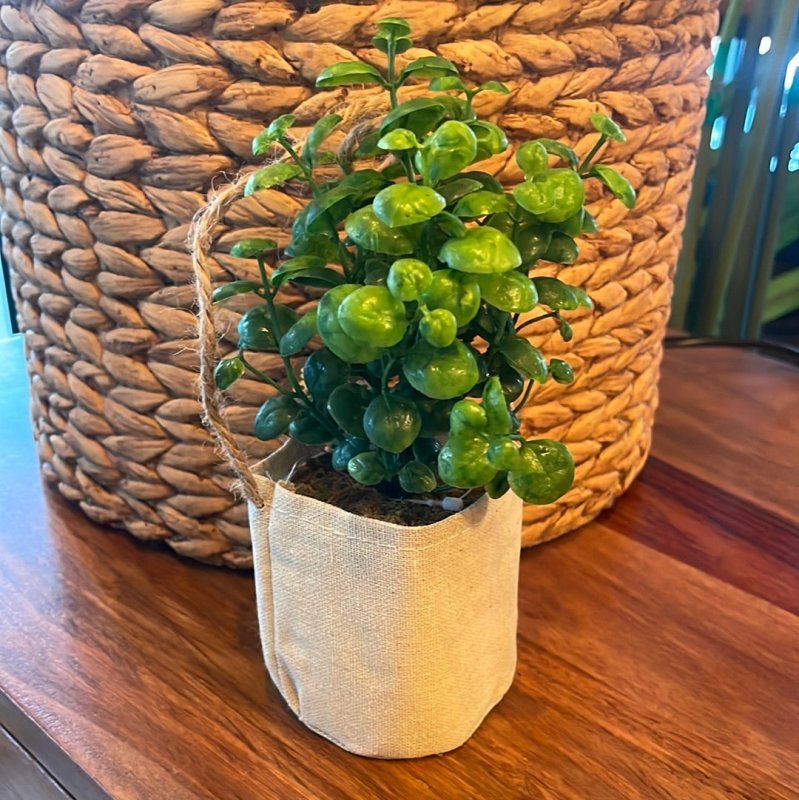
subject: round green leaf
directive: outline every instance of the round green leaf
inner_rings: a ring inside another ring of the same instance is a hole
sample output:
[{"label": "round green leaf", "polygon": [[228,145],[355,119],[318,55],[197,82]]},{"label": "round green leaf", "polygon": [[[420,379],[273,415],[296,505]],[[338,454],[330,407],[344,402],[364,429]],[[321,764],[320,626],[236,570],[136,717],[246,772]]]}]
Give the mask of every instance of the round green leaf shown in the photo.
[{"label": "round green leaf", "polygon": [[418,147],[419,143],[415,135],[412,131],[403,128],[399,128],[389,132],[380,138],[376,146],[387,151],[402,151],[412,149]]},{"label": "round green leaf", "polygon": [[350,476],[356,481],[364,485],[376,485],[382,481],[387,477],[384,465],[378,453],[374,451],[367,451],[354,456],[347,464],[347,470]]},{"label": "round green leaf", "polygon": [[288,330],[298,320],[298,314],[286,305],[276,305],[275,314],[279,328],[278,332],[273,330],[271,317],[266,306],[257,306],[248,310],[241,318],[238,325],[238,344],[241,349],[256,351],[277,351],[277,343],[283,332]]},{"label": "round green leaf", "polygon": [[458,69],[452,62],[445,58],[438,56],[426,56],[411,61],[401,72],[399,81],[400,85],[410,79],[429,79],[447,77],[458,77]]},{"label": "round green leaf", "polygon": [[573,369],[570,364],[560,359],[551,359],[549,366],[550,373],[556,382],[562,384],[571,384],[574,380],[574,374]]},{"label": "round green leaf", "polygon": [[334,470],[339,471],[346,471],[350,460],[358,454],[366,452],[370,449],[370,444],[367,440],[359,438],[348,438],[334,447],[331,452],[331,464]]},{"label": "round green leaf", "polygon": [[508,476],[511,489],[526,502],[539,505],[551,504],[571,488],[574,477],[574,465],[572,457],[567,447],[561,443],[550,440],[538,440],[524,443],[521,453],[525,463],[523,471],[511,471]]},{"label": "round green leaf", "polygon": [[323,349],[314,352],[306,360],[303,366],[303,379],[307,388],[315,400],[326,400],[333,391],[348,380],[350,373],[349,364],[339,358],[332,352]]},{"label": "round green leaf", "polygon": [[506,212],[510,209],[511,204],[507,196],[498,194],[484,190],[479,190],[465,196],[460,199],[456,205],[453,212],[456,216],[466,218],[476,218],[485,216],[490,214]]},{"label": "round green leaf", "polygon": [[537,291],[540,303],[554,310],[575,310],[580,304],[580,300],[574,288],[557,279],[548,277],[537,277],[532,279]]},{"label": "round green leaf", "polygon": [[506,95],[510,93],[510,89],[507,86],[500,82],[495,80],[490,80],[479,85],[475,91],[475,93],[479,93],[487,91]]},{"label": "round green leaf", "polygon": [[450,437],[438,455],[438,470],[442,480],[449,485],[460,488],[472,488],[484,486],[493,479],[497,471],[488,461],[487,454],[489,445],[487,439],[482,435]]},{"label": "round green leaf", "polygon": [[290,423],[296,416],[300,409],[296,402],[292,398],[282,395],[278,395],[267,400],[260,408],[256,415],[254,422],[254,433],[257,438],[266,441],[273,439],[286,432]]},{"label": "round green leaf", "polygon": [[404,336],[407,328],[406,312],[404,304],[393,296],[386,287],[378,286],[363,286],[349,293],[338,308],[338,320],[344,332],[355,340],[367,343],[377,347],[391,347],[399,343]]},{"label": "round green leaf", "polygon": [[436,478],[432,470],[424,464],[418,461],[412,461],[403,466],[399,473],[398,477],[401,488],[406,492],[410,494],[420,494],[430,492],[436,488],[437,484]]},{"label": "round green leaf", "polygon": [[488,433],[505,435],[511,433],[513,426],[512,420],[499,376],[495,375],[487,379],[483,392],[483,405],[486,415]]},{"label": "round green leaf", "polygon": [[548,153],[543,144],[539,141],[529,141],[522,144],[518,149],[516,153],[516,161],[518,165],[522,170],[527,178],[533,177],[548,170]]},{"label": "round green leaf", "polygon": [[477,153],[477,138],[472,130],[465,123],[454,120],[450,120],[440,125],[428,139],[425,157],[429,178],[433,184],[450,177],[454,176],[475,160]]},{"label": "round green leaf", "polygon": [[498,126],[490,122],[483,120],[478,120],[468,123],[468,125],[475,135],[477,140],[477,151],[475,159],[479,161],[503,152],[508,148],[508,140],[504,131]]},{"label": "round green leaf", "polygon": [[458,327],[468,324],[476,315],[480,306],[480,291],[476,278],[468,274],[445,269],[433,272],[432,281],[429,287],[422,295],[422,302],[430,309],[446,309],[454,315]]},{"label": "round green leaf", "polygon": [[455,435],[472,435],[487,431],[488,424],[486,410],[483,406],[471,399],[464,399],[459,401],[453,406],[450,417],[450,434]]},{"label": "round green leaf", "polygon": [[435,463],[437,457],[442,445],[434,438],[426,438],[421,436],[414,441],[412,448],[415,459],[425,464]]},{"label": "round green leaf", "polygon": [[439,256],[450,268],[468,273],[483,274],[500,273],[514,269],[521,264],[521,256],[517,248],[509,238],[494,228],[486,226],[469,229],[462,238],[449,240],[441,249]]},{"label": "round green leaf", "polygon": [[551,229],[545,226],[533,225],[529,225],[517,233],[514,241],[522,255],[522,266],[528,269],[536,263],[547,251],[551,242],[552,234]]},{"label": "round green leaf", "polygon": [[377,21],[378,32],[384,36],[395,38],[408,36],[411,32],[411,27],[407,20],[402,18],[390,17],[385,17]]},{"label": "round green leaf", "polygon": [[443,308],[438,308],[432,310],[419,321],[419,332],[423,339],[433,346],[442,348],[447,347],[456,339],[458,325],[456,318],[452,312]]},{"label": "round green leaf", "polygon": [[371,205],[357,210],[348,218],[345,224],[345,230],[350,239],[361,248],[374,252],[392,255],[405,255],[413,252],[413,245],[401,230],[390,227],[376,216]]},{"label": "round green leaf", "polygon": [[579,163],[576,153],[569,147],[558,141],[546,138],[539,138],[537,141],[543,145],[549,154],[557,156],[573,167],[577,167]]},{"label": "round green leaf", "polygon": [[542,259],[556,263],[570,265],[576,261],[579,255],[579,249],[576,243],[572,237],[558,231],[554,231],[549,245]]},{"label": "round green leaf", "polygon": [[354,284],[344,284],[327,291],[318,304],[317,326],[321,337],[326,346],[338,357],[349,363],[366,363],[379,359],[382,350],[370,343],[357,341],[348,335],[341,326],[338,319],[338,309],[345,299],[360,287]]},{"label": "round green leaf", "polygon": [[236,356],[231,358],[222,360],[217,363],[214,372],[214,377],[217,388],[224,391],[228,388],[243,375],[245,371],[245,367],[240,357]]},{"label": "round green leaf", "polygon": [[546,182],[529,179],[515,187],[513,191],[514,198],[521,207],[532,214],[539,215],[551,210],[555,205],[555,199],[554,186]]},{"label": "round green leaf", "polygon": [[437,399],[449,399],[463,395],[469,392],[479,380],[478,364],[473,352],[461,342],[457,340],[445,348],[437,348],[424,341],[416,343],[403,361],[403,371],[406,378],[413,388],[430,398]]},{"label": "round green leaf", "polygon": [[448,76],[437,77],[432,79],[429,84],[429,89],[432,91],[457,91],[461,92],[466,91],[466,87],[460,77],[453,75],[446,75]]},{"label": "round green leaf", "polygon": [[431,188],[410,183],[399,183],[387,187],[379,192],[376,196],[373,203],[373,210],[376,217],[391,228],[402,227],[426,221],[435,216],[445,208],[446,200],[439,194]]},{"label": "round green leaf", "polygon": [[457,177],[440,184],[436,187],[436,191],[450,204],[471,193],[482,189],[484,185],[480,182],[472,179]]},{"label": "round green leaf", "polygon": [[421,416],[414,402],[397,394],[380,394],[369,403],[363,418],[363,426],[369,440],[378,447],[391,453],[401,453],[413,444],[421,429]]},{"label": "round green leaf", "polygon": [[542,221],[552,223],[562,223],[582,209],[585,198],[583,182],[578,173],[571,169],[564,168],[552,170],[535,179],[535,183],[544,183],[552,191],[554,198],[554,204],[548,211],[536,214]]},{"label": "round green leaf", "polygon": [[538,298],[534,285],[527,276],[515,271],[511,271],[497,275],[482,275],[477,278],[480,288],[481,297],[491,305],[503,311],[514,313],[519,313],[530,311],[537,303]]},{"label": "round green leaf", "polygon": [[387,276],[386,284],[391,294],[399,300],[405,302],[412,302],[418,300],[422,293],[429,288],[433,280],[433,275],[428,265],[423,261],[416,259],[399,259],[392,264]]},{"label": "round green leaf", "polygon": [[384,118],[380,128],[381,135],[397,128],[405,128],[411,130],[417,137],[421,137],[428,133],[437,123],[443,119],[446,113],[445,107],[438,99],[420,97],[401,103]]},{"label": "round green leaf", "polygon": [[333,437],[329,429],[307,410],[301,408],[290,423],[288,429],[288,435],[297,441],[310,446],[320,446],[328,443],[332,441]]}]

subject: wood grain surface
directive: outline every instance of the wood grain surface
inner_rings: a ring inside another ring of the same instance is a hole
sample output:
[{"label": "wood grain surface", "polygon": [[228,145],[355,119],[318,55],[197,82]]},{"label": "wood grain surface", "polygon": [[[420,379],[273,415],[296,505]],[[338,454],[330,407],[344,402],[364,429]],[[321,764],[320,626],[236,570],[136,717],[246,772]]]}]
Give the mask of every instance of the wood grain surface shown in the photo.
[{"label": "wood grain surface", "polygon": [[[259,651],[251,576],[197,565],[88,522],[79,510],[41,488],[25,408],[24,383],[0,385],[0,417],[5,439],[0,466],[0,720],[78,800],[224,800],[386,798],[581,800],[796,800],[799,796],[799,576],[797,548],[796,426],[784,418],[797,394],[797,372],[758,356],[697,350],[667,355],[662,406],[654,453],[640,480],[613,510],[580,532],[523,553],[520,583],[519,665],[515,685],[469,743],[449,755],[412,761],[377,761],[351,756],[307,730],[291,715],[268,680]],[[6,376],[20,370],[18,351],[7,344],[0,352]]]}]

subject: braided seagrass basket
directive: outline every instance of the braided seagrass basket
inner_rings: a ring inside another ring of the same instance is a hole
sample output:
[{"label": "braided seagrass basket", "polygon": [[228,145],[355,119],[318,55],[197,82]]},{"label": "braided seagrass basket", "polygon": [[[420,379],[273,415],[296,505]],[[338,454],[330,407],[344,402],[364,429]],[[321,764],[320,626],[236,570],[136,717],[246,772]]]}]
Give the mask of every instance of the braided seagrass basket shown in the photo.
[{"label": "braided seagrass basket", "polygon": [[[649,447],[661,347],[707,86],[708,44],[717,27],[717,0],[545,0],[486,3],[415,0],[323,4],[317,12],[282,0],[0,0],[0,179],[3,191],[2,233],[29,358],[35,429],[45,477],[94,519],[125,528],[138,538],[164,540],[182,555],[242,568],[251,564],[246,508],[229,493],[230,478],[200,421],[196,392],[196,341],[191,260],[185,244],[190,223],[220,172],[232,177],[249,158],[250,140],[272,116],[290,111],[309,126],[323,112],[370,102],[371,90],[313,92],[313,80],[321,67],[341,59],[379,57],[369,43],[376,18],[401,15],[411,22],[418,45],[408,56],[435,52],[456,62],[470,80],[500,79],[513,90],[509,96],[483,94],[481,108],[516,138],[562,138],[584,154],[594,144],[588,116],[599,109],[613,115],[626,130],[629,142],[608,148],[603,160],[617,163],[639,191],[639,203],[633,213],[596,191],[591,208],[603,231],[583,244],[580,263],[560,270],[565,281],[586,286],[601,313],[573,317],[574,340],[569,347],[545,331],[535,342],[573,362],[578,378],[570,388],[547,385],[523,415],[527,434],[546,434],[569,443],[578,464],[576,487],[554,507],[527,507],[525,543],[532,544],[573,529],[612,503],[640,471]],[[229,256],[230,246],[243,235],[264,235],[284,242],[286,221],[301,205],[288,194],[270,190],[233,203],[225,212],[211,263],[213,281],[254,277],[252,264]],[[263,458],[274,446],[247,435],[264,387],[243,379],[235,385],[226,419],[253,460]],[[241,306],[219,310],[220,352],[232,349]],[[487,168],[509,184],[520,179],[514,164],[499,156]],[[285,299],[299,308],[312,300],[294,289]]]}]

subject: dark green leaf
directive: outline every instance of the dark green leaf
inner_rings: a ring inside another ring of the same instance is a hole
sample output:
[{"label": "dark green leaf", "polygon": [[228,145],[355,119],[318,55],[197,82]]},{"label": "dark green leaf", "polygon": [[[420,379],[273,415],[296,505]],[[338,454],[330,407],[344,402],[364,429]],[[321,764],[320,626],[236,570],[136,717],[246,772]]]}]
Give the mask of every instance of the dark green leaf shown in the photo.
[{"label": "dark green leaf", "polygon": [[363,421],[365,411],[373,397],[373,393],[363,385],[352,383],[344,383],[335,388],[331,393],[327,401],[327,408],[328,412],[339,427],[347,434],[362,439],[366,438]]},{"label": "dark green leaf", "polygon": [[571,384],[574,380],[574,375],[573,368],[566,362],[560,359],[550,359],[549,372],[557,383],[564,384]]},{"label": "dark green leaf", "polygon": [[458,69],[452,62],[445,58],[438,56],[426,56],[411,61],[402,71],[399,80],[400,85],[410,79],[431,79],[451,76],[458,77]]},{"label": "dark green leaf", "polygon": [[214,372],[214,377],[217,388],[223,391],[227,389],[244,374],[245,368],[244,364],[239,356],[235,356],[231,358],[222,360],[217,363]]},{"label": "dark green leaf", "polygon": [[579,249],[576,243],[572,237],[558,231],[554,231],[549,246],[543,256],[544,260],[555,263],[569,265],[574,263],[577,259],[579,255]]},{"label": "dark green leaf", "polygon": [[398,128],[406,128],[414,132],[418,138],[428,133],[436,124],[444,118],[446,111],[444,105],[436,98],[416,98],[400,104],[385,117],[380,128],[381,135]]},{"label": "dark green leaf", "polygon": [[300,408],[293,399],[284,395],[278,395],[267,400],[260,408],[256,415],[254,423],[254,434],[259,439],[267,441],[275,438],[285,433],[289,425],[299,412]]},{"label": "dark green leaf", "polygon": [[289,307],[281,304],[275,307],[275,313],[279,329],[277,337],[273,331],[271,318],[265,305],[257,306],[248,310],[242,317],[238,325],[238,344],[241,349],[257,351],[277,351],[277,340],[283,332],[288,330],[298,319],[297,313]]},{"label": "dark green leaf", "polygon": [[441,77],[436,77],[431,80],[429,84],[430,91],[457,91],[461,92],[466,91],[466,87],[460,77],[453,75],[449,75]]},{"label": "dark green leaf", "polygon": [[257,292],[261,289],[260,284],[247,281],[232,281],[232,282],[224,284],[213,290],[212,301],[214,303],[219,302],[235,295]]},{"label": "dark green leaf", "polygon": [[435,190],[444,197],[449,204],[472,192],[482,189],[484,185],[480,182],[469,178],[456,177],[448,181],[440,183]]},{"label": "dark green leaf", "polygon": [[289,425],[287,434],[297,441],[310,446],[319,446],[330,443],[333,439],[333,435],[327,426],[323,425],[317,417],[305,409],[301,409]]},{"label": "dark green leaf", "polygon": [[312,268],[301,269],[295,270],[289,273],[285,273],[280,269],[276,270],[272,277],[272,284],[276,287],[282,286],[287,281],[300,285],[319,287],[331,287],[343,284],[344,280],[342,275],[334,270],[327,268],[312,267]]},{"label": "dark green leaf", "polygon": [[435,475],[429,467],[418,461],[412,461],[403,466],[399,473],[398,477],[401,488],[406,492],[412,494],[420,494],[430,492],[436,488],[437,482]]},{"label": "dark green leaf", "polygon": [[433,220],[441,230],[450,237],[459,238],[465,236],[467,229],[464,224],[459,218],[448,212],[444,211],[436,216]]},{"label": "dark green leaf", "polygon": [[317,333],[317,309],[314,309],[305,314],[286,331],[281,340],[279,349],[280,355],[289,356],[301,352]]},{"label": "dark green leaf", "polygon": [[574,167],[578,166],[579,162],[576,154],[571,148],[558,141],[547,138],[539,138],[537,141],[541,143],[550,154],[558,156],[569,164]]},{"label": "dark green leaf", "polygon": [[539,295],[539,303],[545,305],[554,310],[575,310],[580,304],[580,300],[574,288],[557,279],[549,277],[534,277],[533,282]]},{"label": "dark green leaf", "polygon": [[286,114],[278,117],[270,123],[268,127],[254,138],[252,144],[252,151],[254,156],[262,156],[269,150],[273,143],[285,135],[288,130],[296,121],[296,117],[291,114]]},{"label": "dark green leaf", "polygon": [[508,196],[498,194],[484,190],[479,190],[465,196],[460,199],[455,207],[453,212],[456,216],[466,218],[476,218],[509,210],[511,206]]},{"label": "dark green leaf", "polygon": [[497,154],[504,152],[508,146],[508,140],[504,132],[499,126],[484,120],[478,120],[467,124],[475,135],[477,140],[477,149],[476,160],[483,160]]},{"label": "dark green leaf", "polygon": [[320,146],[342,120],[341,116],[337,114],[331,114],[322,117],[315,123],[305,142],[302,154],[303,159],[306,163],[311,164],[317,163],[317,153]]}]

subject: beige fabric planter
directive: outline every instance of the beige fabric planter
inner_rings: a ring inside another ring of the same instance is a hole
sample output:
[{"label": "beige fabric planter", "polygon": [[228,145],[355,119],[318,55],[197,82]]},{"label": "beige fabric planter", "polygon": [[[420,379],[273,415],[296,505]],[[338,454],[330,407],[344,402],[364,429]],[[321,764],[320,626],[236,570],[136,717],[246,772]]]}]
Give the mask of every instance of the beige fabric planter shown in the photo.
[{"label": "beige fabric planter", "polygon": [[[641,469],[649,446],[662,342],[707,85],[708,45],[717,25],[717,0],[569,0],[483,3],[418,0],[323,4],[317,14],[300,10],[305,4],[189,0],[0,0],[0,183],[3,193],[0,225],[29,356],[34,424],[45,478],[94,519],[126,529],[139,538],[164,541],[182,555],[241,568],[252,564],[246,508],[229,493],[229,476],[200,422],[194,390],[197,365],[191,261],[185,243],[191,217],[204,204],[213,181],[220,185],[249,159],[250,139],[270,117],[293,110],[305,126],[333,107],[371,99],[370,90],[314,93],[312,80],[324,64],[352,57],[375,58],[370,39],[377,17],[402,14],[412,22],[421,51],[434,52],[457,61],[470,82],[498,78],[511,86],[510,96],[484,95],[481,108],[518,140],[542,135],[563,139],[584,154],[595,142],[588,119],[593,110],[611,112],[628,133],[629,143],[606,151],[605,161],[620,164],[640,193],[633,213],[593,192],[591,206],[603,231],[584,243],[581,262],[561,271],[564,279],[589,290],[600,313],[575,319],[575,338],[568,348],[546,330],[537,343],[572,362],[579,377],[571,387],[546,386],[523,414],[526,435],[544,434],[568,443],[578,464],[575,488],[552,507],[525,509],[525,543],[534,543],[575,528],[612,503]],[[252,264],[229,256],[230,246],[246,232],[285,241],[287,219],[301,207],[297,199],[274,190],[232,204],[223,216],[212,260],[212,281],[254,278]],[[231,391],[227,419],[254,462],[275,448],[248,435],[265,389],[245,379]],[[234,348],[235,323],[245,306],[228,305],[220,314],[221,352]],[[509,185],[519,179],[511,160],[498,158],[487,167]],[[308,305],[309,297],[296,290],[284,299],[297,308]],[[276,375],[281,367],[266,358],[260,366]]]},{"label": "beige fabric planter", "polygon": [[485,497],[444,521],[423,527],[405,527],[359,517],[325,503],[292,493],[282,481],[307,450],[291,441],[255,469],[255,480],[265,505],[250,505],[258,611],[264,656],[271,678],[294,713],[311,729],[353,753],[380,758],[410,758],[446,752],[463,744],[512,685],[516,661],[517,590],[522,503],[512,492],[496,502]]}]

